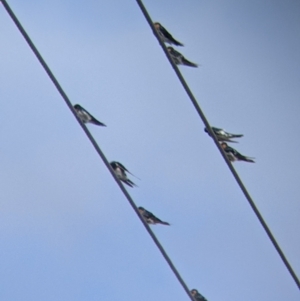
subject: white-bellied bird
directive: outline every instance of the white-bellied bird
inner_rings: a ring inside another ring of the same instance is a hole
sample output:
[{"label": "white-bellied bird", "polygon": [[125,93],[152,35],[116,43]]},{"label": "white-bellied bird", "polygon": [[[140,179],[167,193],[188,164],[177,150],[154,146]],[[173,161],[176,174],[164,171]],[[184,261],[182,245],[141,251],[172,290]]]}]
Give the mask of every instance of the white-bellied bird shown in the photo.
[{"label": "white-bellied bird", "polygon": [[187,60],[181,53],[177,51],[172,47],[168,46],[167,49],[171,57],[176,65],[183,65],[193,67],[198,67],[198,65],[194,63]]},{"label": "white-bellied bird", "polygon": [[[237,143],[236,141],[230,139],[235,138],[239,138],[244,136],[241,134],[234,134],[226,132],[224,129],[213,127],[211,127],[211,128],[216,136],[218,140],[219,141],[223,141]],[[210,136],[211,136],[207,128],[205,128],[204,131]]]},{"label": "white-bellied bird", "polygon": [[91,123],[100,126],[106,126],[105,124],[97,120],[97,119],[81,106],[79,104],[75,104],[74,106],[75,112],[76,110],[77,115],[81,120],[84,123]]},{"label": "white-bellied bird", "polygon": [[136,186],[138,186],[129,179],[128,178],[126,172],[130,173],[131,174],[125,167],[125,166],[121,164],[122,163],[115,161],[111,161],[110,164],[116,175],[120,180],[126,184],[131,187]]},{"label": "white-bellied bird", "polygon": [[138,207],[138,209],[140,213],[144,219],[148,224],[156,224],[171,225],[168,223],[163,221],[158,218],[153,214],[142,207]]}]

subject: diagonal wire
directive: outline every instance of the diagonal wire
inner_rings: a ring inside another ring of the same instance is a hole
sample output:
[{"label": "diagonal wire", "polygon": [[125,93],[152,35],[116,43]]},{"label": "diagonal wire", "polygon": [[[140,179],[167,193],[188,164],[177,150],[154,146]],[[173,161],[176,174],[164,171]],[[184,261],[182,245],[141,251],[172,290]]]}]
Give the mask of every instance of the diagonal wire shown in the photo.
[{"label": "diagonal wire", "polygon": [[94,147],[96,151],[101,158],[114,179],[128,201],[143,224],[146,230],[151,237],[171,269],[191,300],[194,301],[193,297],[184,281],[174,265],[168,255],[151,229],[139,212],[137,207],[133,200],[121,182],[116,176],[107,159],[95,140],[85,125],[77,115],[68,97],[53,74],[50,69],[33,43],[23,27],[8,4],[6,0],[2,0],[2,3],[7,12],[19,30],[33,52],[44,69],[51,80],[78,122]]},{"label": "diagonal wire", "polygon": [[216,145],[224,159],[230,170],[232,174],[250,205],[268,236],[279,255],[299,289],[300,289],[300,282],[297,276],[280,247],[271,231],[262,216],[255,204],[252,198],[234,168],[221,147],[205,115],[201,109],[185,80],[179,70],[177,66],[172,59],[165,45],[161,39],[154,26],[151,18],[144,5],[141,0],[136,0],[144,16],[152,30],[155,36],[158,40],[160,44],[176,74],[183,87],[188,95],[195,109],[202,120],[205,126],[208,130]]}]

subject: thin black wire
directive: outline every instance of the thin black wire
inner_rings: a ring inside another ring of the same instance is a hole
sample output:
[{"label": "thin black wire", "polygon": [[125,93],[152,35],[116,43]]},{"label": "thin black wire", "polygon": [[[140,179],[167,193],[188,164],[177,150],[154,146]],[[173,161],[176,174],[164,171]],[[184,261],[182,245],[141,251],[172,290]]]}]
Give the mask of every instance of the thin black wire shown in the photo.
[{"label": "thin black wire", "polygon": [[184,88],[196,110],[198,114],[202,120],[205,126],[208,130],[225,161],[242,191],[244,194],[250,205],[274,246],[283,262],[290,273],[296,284],[299,290],[300,288],[300,282],[291,266],[272,233],[263,218],[256,206],[254,202],[240,178],[219,143],[208,121],[187,84],[179,70],[179,69],[172,59],[165,45],[161,39],[154,26],[151,18],[144,5],[141,0],[136,0],[143,14],[166,55],[178,78]]},{"label": "thin black wire", "polygon": [[164,249],[149,226],[145,221],[139,212],[139,211],[133,200],[121,182],[116,176],[107,159],[95,140],[85,125],[77,115],[68,97],[64,91],[46,63],[33,43],[10,7],[6,1],[7,0],[2,0],[2,3],[6,10],[9,15],[21,33],[31,49],[45,70],[47,74],[53,83],[78,122],[87,136],[97,152],[110,172],[112,176],[117,183],[119,187],[134,210],[143,224],[149,234],[160,251],[178,280],[192,301],[194,301],[193,297],[190,292],[187,286]]}]

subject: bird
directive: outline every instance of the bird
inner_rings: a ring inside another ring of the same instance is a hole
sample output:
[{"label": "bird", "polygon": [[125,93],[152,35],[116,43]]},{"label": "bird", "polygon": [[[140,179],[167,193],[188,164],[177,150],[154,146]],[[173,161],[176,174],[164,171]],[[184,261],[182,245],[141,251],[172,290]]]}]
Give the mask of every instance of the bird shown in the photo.
[{"label": "bird", "polygon": [[148,224],[156,224],[171,225],[167,222],[165,222],[161,220],[154,215],[153,214],[142,207],[138,207],[138,209],[140,213],[145,220]]},{"label": "bird", "polygon": [[154,25],[155,28],[161,38],[163,42],[170,44],[173,44],[177,46],[185,46],[182,43],[174,39],[172,35],[158,22],[155,22]]},{"label": "bird", "polygon": [[197,291],[199,290],[193,289],[189,292],[191,292],[191,294],[193,297],[195,301],[206,301],[208,300]]},{"label": "bird", "polygon": [[125,166],[121,164],[122,163],[115,161],[111,161],[110,164],[115,173],[115,174],[119,179],[120,180],[126,184],[131,187],[138,186],[129,179],[128,178],[126,172],[130,173],[131,174],[125,167]]},{"label": "bird", "polygon": [[[226,132],[224,129],[213,127],[211,127],[211,128],[216,136],[218,141],[225,141],[235,143],[237,143],[238,142],[230,139],[232,138],[239,138],[244,136],[241,134],[234,134]],[[211,136],[207,128],[205,128],[204,131],[210,136]]]},{"label": "bird", "polygon": [[94,117],[86,110],[81,106],[79,104],[75,104],[74,107],[75,110],[77,115],[81,120],[84,123],[91,123],[100,126],[106,126],[105,124],[99,121]]},{"label": "bird", "polygon": [[222,141],[221,146],[226,154],[228,158],[231,162],[238,161],[244,161],[254,163],[256,162],[251,159],[255,159],[253,158],[248,157],[241,154],[233,148],[227,145],[227,143],[223,142]]},{"label": "bird", "polygon": [[168,46],[167,49],[171,57],[176,65],[180,65],[180,64],[192,67],[198,67],[198,65],[194,63],[187,60],[181,53],[177,51],[172,47]]}]

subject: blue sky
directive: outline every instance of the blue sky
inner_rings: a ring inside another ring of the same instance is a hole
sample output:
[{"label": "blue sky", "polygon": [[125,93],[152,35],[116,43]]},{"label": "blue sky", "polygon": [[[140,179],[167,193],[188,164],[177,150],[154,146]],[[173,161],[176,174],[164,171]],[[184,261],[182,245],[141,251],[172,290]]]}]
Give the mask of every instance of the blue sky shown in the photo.
[{"label": "blue sky", "polygon": [[[79,103],[108,127],[88,126],[108,159],[120,161],[142,180],[132,179],[140,187],[128,190],[136,202],[169,223],[171,227],[153,226],[154,231],[189,287],[196,288],[210,301],[255,300],[299,300],[299,292],[238,187],[213,142],[203,131],[203,126],[135,1],[29,1],[10,0],[9,3],[73,103]],[[114,299],[143,300],[163,299],[188,300],[186,295],[72,115],[2,6],[0,10],[1,121],[0,171],[1,193],[0,228],[1,282],[0,299],[5,301],[62,300],[86,301]],[[234,147],[242,153],[256,158],[256,164],[238,163],[234,165],[297,274],[300,275],[300,225],[299,180],[300,176],[299,141],[298,137],[300,104],[300,3],[296,1],[195,1],[164,0],[144,2],[153,20],[161,22],[185,47],[178,48],[188,59],[201,65],[198,69],[179,67],[211,124],[245,136]]]}]

